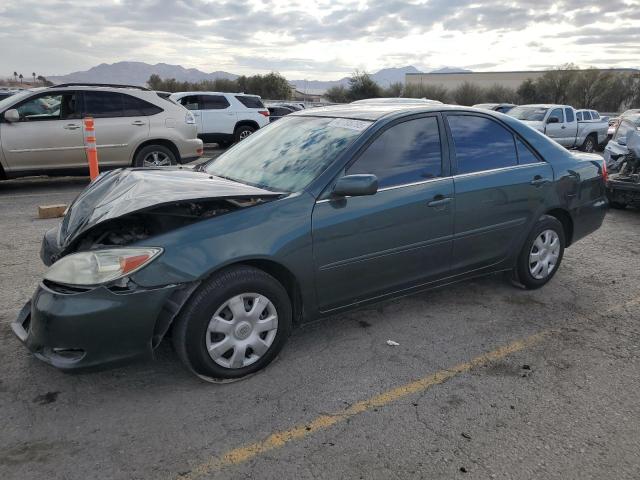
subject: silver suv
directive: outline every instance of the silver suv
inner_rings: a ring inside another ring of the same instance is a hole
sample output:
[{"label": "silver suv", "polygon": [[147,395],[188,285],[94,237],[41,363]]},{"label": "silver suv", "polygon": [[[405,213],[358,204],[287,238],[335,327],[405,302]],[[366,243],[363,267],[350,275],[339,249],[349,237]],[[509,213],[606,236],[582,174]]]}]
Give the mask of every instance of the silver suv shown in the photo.
[{"label": "silver suv", "polygon": [[93,116],[100,169],[134,166],[161,166],[192,161],[203,155],[203,145],[197,134],[195,120],[191,113],[179,104],[160,97],[154,92],[141,87],[108,85],[66,84],[53,87],[27,90],[0,101],[0,177],[11,178],[30,175],[87,173],[82,118]]}]

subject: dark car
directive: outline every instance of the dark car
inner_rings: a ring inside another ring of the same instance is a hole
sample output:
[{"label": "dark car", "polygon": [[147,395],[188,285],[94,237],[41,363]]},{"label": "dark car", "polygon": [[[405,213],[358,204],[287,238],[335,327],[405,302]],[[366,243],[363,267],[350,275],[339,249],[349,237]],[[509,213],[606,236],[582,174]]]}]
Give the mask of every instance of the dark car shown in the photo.
[{"label": "dark car", "polygon": [[558,271],[565,248],[601,226],[607,207],[602,159],[592,154],[574,154],[515,119],[491,112],[440,105],[347,105],[296,112],[259,131],[212,161],[195,168],[176,167],[116,170],[102,175],[84,190],[70,206],[60,225],[45,235],[40,256],[50,269],[13,325],[14,332],[37,357],[61,369],[76,370],[151,356],[162,339],[169,333],[178,355],[191,371],[205,379],[235,379],[264,368],[282,348],[294,324],[371,303],[491,272],[510,271],[525,288],[541,288]]},{"label": "dark car", "polygon": [[268,106],[269,114],[269,119],[270,123],[271,123],[289,114],[294,112],[295,110],[291,108],[283,106]]}]

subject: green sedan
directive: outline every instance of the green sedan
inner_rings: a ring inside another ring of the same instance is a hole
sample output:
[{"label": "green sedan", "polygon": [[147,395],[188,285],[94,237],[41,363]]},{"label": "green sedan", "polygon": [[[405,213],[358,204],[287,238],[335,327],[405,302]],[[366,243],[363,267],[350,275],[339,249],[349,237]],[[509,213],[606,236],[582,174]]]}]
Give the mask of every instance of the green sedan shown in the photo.
[{"label": "green sedan", "polygon": [[115,170],[100,176],[85,189],[70,206],[60,225],[45,235],[40,256],[50,268],[12,326],[18,338],[40,359],[63,370],[83,370],[151,357],[162,340],[170,338],[188,370],[209,381],[230,381],[258,371],[275,359],[296,324],[363,305],[486,274],[505,271],[523,288],[539,288],[549,282],[561,266],[564,249],[600,227],[608,207],[605,193],[606,167],[597,155],[570,152],[516,119],[495,112],[442,105],[364,105],[326,107],[293,113],[255,133],[214,160],[194,168],[176,167]]}]

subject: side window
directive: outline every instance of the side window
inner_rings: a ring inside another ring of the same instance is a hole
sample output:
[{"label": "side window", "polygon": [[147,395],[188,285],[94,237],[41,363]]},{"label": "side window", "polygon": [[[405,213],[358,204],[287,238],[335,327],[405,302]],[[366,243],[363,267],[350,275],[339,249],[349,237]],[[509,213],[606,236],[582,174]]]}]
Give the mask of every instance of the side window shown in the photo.
[{"label": "side window", "polygon": [[260,98],[256,96],[240,95],[236,95],[235,98],[242,103],[245,107],[250,108],[265,108]]},{"label": "side window", "polygon": [[525,143],[516,136],[515,138],[516,146],[518,157],[518,164],[520,165],[536,163],[540,161],[538,158],[530,149]]},{"label": "side window", "polygon": [[225,109],[229,107],[230,105],[228,101],[224,96],[216,95],[201,95],[202,110],[206,110]]},{"label": "side window", "polygon": [[564,123],[564,117],[563,112],[561,108],[559,108],[553,110],[550,115],[549,118],[558,118],[558,122],[560,123]]},{"label": "side window", "polygon": [[518,165],[518,159],[513,135],[501,125],[495,121],[488,118],[468,115],[449,115],[447,117],[454,143],[457,162],[457,173],[462,174]]},{"label": "side window", "polygon": [[576,117],[579,122],[583,120],[583,116],[582,112],[576,112]]},{"label": "side window", "polygon": [[634,130],[634,126],[631,123],[626,121],[622,121],[615,132],[614,139],[615,140],[622,139],[620,138],[626,139],[628,133]]},{"label": "side window", "polygon": [[[574,121],[574,113],[573,109],[569,108],[565,108],[566,121],[569,122],[569,123]],[[588,112],[585,112],[585,115],[588,115]],[[588,118],[584,118],[586,119],[590,119],[590,117]]]},{"label": "side window", "polygon": [[119,93],[96,91],[98,92],[86,91],[84,92],[85,110],[85,116],[97,118],[106,118],[123,117],[123,95]]},{"label": "side window", "polygon": [[599,113],[595,111],[591,111],[591,113],[592,119],[596,120],[600,119],[600,117]]},{"label": "side window", "polygon": [[189,110],[201,110],[201,108],[199,100],[199,96],[195,95],[190,95],[192,96],[186,96],[179,99],[179,101],[183,106]]},{"label": "side window", "polygon": [[51,93],[53,94],[42,95],[28,100],[16,107],[20,115],[21,121],[32,121],[55,120],[77,118],[79,117],[77,105],[77,97],[75,93]]},{"label": "side window", "polygon": [[163,111],[163,109],[157,106],[138,98],[128,95],[123,95],[123,116],[147,116],[154,115]]},{"label": "side window", "polygon": [[365,151],[347,171],[347,174],[373,174],[377,176],[380,188],[407,184],[422,181],[442,175],[442,157],[438,122],[436,117],[426,117],[404,122],[389,128],[373,141]]}]

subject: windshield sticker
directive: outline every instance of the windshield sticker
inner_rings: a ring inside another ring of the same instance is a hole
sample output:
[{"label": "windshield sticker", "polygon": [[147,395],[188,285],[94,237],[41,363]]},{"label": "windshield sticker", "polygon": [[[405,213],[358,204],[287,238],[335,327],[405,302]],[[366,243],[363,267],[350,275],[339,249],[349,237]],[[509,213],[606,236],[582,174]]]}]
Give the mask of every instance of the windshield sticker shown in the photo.
[{"label": "windshield sticker", "polygon": [[357,131],[361,131],[367,128],[372,122],[357,120],[340,118],[336,118],[328,124],[329,126],[343,128]]}]

